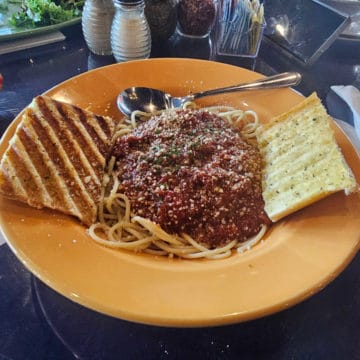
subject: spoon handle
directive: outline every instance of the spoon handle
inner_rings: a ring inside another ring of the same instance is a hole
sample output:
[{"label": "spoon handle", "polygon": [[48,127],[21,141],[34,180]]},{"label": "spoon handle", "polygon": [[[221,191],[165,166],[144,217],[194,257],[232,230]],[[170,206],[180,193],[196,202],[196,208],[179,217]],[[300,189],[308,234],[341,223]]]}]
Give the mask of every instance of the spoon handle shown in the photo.
[{"label": "spoon handle", "polygon": [[266,89],[278,88],[291,86],[296,85],[301,81],[301,75],[296,72],[286,72],[280,74],[268,77],[251,82],[247,83],[243,83],[236,85],[211,90],[207,90],[202,92],[195,93],[190,96],[193,100],[207,96],[220,94],[232,92],[253,90]]}]

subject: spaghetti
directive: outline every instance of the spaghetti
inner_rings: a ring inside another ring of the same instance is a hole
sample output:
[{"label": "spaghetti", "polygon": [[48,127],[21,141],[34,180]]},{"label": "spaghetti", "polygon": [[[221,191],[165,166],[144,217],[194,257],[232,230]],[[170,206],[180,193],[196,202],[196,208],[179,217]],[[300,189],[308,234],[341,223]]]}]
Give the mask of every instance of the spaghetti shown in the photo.
[{"label": "spaghetti", "polygon": [[[99,221],[89,228],[89,234],[97,242],[108,247],[140,251],[152,254],[174,256],[191,259],[198,258],[218,259],[230,256],[234,249],[240,252],[248,250],[260,241],[266,231],[269,221],[263,210],[259,176],[252,175],[244,180],[244,189],[238,189],[246,171],[238,174],[231,164],[229,174],[222,178],[225,169],[217,169],[210,159],[201,164],[204,158],[215,158],[217,162],[224,162],[231,154],[232,148],[226,149],[225,144],[213,142],[209,134],[219,140],[224,137],[228,144],[238,140],[238,131],[247,144],[241,144],[241,153],[252,154],[257,151],[254,146],[247,143],[255,141],[255,131],[258,125],[258,118],[256,112],[239,110],[230,107],[218,106],[194,111],[194,104],[186,104],[186,110],[177,110],[173,112],[164,112],[153,117],[147,122],[148,126],[138,126],[137,119],[148,119],[151,115],[139,112],[133,113],[132,117],[121,125],[117,134],[112,158],[109,162],[103,192],[103,200],[99,206]],[[168,131],[169,125],[159,139],[154,134],[160,128],[160,124],[167,123],[170,116],[171,126],[178,121],[180,128],[192,123],[196,127],[185,130],[197,141],[189,142],[187,138],[180,144],[199,156],[193,159],[177,153],[174,144],[179,144],[180,133],[173,134]],[[167,171],[150,181],[145,180],[151,170],[162,167]],[[136,143],[141,136],[141,130],[155,138],[153,143]],[[233,198],[240,190],[244,193],[257,189],[256,195],[252,198]],[[258,159],[248,166],[248,173],[259,171]],[[140,177],[130,179],[129,174],[137,173],[142,167],[146,170]],[[224,147],[220,158],[216,159],[213,149]],[[157,151],[153,157],[144,158],[146,151],[151,152]],[[138,161],[130,164],[130,158],[137,156]],[[201,172],[201,166],[207,167],[208,174]],[[151,130],[151,122],[156,122],[156,128]],[[189,221],[183,225],[181,218],[185,218]],[[172,135],[171,148],[167,143]],[[176,177],[170,171],[175,171],[172,166],[176,167]],[[164,153],[164,149],[171,149],[171,153]],[[245,166],[237,161],[236,167]],[[175,204],[183,203],[177,210]],[[225,214],[230,209],[234,215]],[[227,122],[233,126],[224,127]],[[170,185],[164,183],[165,177]],[[249,216],[243,216],[247,210]],[[192,166],[193,172],[187,170]],[[165,144],[158,143],[162,139]],[[141,188],[137,192],[133,188]],[[224,190],[219,187],[220,182]],[[199,135],[200,128],[203,132]],[[194,166],[188,164],[194,162]]]}]

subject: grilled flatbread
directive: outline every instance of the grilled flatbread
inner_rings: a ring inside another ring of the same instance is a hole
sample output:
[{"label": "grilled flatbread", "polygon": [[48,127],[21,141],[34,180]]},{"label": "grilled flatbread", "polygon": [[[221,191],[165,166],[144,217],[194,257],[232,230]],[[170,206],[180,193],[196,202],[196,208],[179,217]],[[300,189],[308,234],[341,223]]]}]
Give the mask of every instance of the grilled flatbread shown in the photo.
[{"label": "grilled flatbread", "polygon": [[26,203],[35,208],[51,208],[76,217],[85,225],[90,225],[96,220],[97,212],[97,205],[100,199],[105,166],[115,128],[115,121],[109,117],[99,116],[69,104],[57,101],[45,96],[37,96],[26,109],[4,155],[0,164],[0,193],[5,197]]}]

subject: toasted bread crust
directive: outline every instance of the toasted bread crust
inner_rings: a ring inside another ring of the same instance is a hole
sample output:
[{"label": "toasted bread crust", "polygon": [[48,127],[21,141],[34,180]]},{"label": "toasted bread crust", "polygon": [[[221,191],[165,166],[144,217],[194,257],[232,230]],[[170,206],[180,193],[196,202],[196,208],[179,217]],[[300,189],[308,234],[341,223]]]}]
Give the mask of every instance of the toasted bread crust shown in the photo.
[{"label": "toasted bread crust", "polygon": [[[289,118],[294,115],[297,116],[308,109],[311,108],[315,107],[319,105],[320,100],[315,92],[313,93],[298,104],[293,107],[288,111],[273,118],[268,122],[262,125],[262,130],[260,131],[265,131],[269,128],[274,127],[277,123],[281,123],[287,121],[289,121]],[[325,117],[330,118],[330,117],[327,113]]]},{"label": "toasted bread crust", "polygon": [[78,217],[84,225],[89,225],[95,221],[97,213],[97,206],[101,193],[101,187],[107,155],[110,149],[112,136],[115,130],[115,121],[108,117],[99,116],[69,104],[57,101],[45,96],[37,96],[25,111],[13,137],[10,142],[0,164],[0,193],[6,197],[27,203],[31,206],[38,208],[48,207]]}]

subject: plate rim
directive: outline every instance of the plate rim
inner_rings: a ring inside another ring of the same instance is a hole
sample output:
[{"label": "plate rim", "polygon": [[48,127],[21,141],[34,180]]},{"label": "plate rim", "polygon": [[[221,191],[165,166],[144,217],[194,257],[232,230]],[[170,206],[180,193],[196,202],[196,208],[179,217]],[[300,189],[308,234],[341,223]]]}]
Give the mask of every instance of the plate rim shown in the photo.
[{"label": "plate rim", "polygon": [[[230,324],[242,322],[272,314],[292,306],[308,298],[322,289],[344,270],[354,257],[360,248],[360,239],[352,251],[331,276],[323,281],[319,281],[316,285],[316,289],[309,292],[304,292],[300,295],[294,295],[292,299],[287,298],[282,305],[276,304],[266,308],[246,315],[242,314],[238,314],[205,319],[188,319],[182,320],[178,319],[162,318],[150,315],[147,317],[140,315],[111,311],[109,312],[107,308],[101,307],[95,308],[86,301],[75,296],[69,296],[63,293],[57,286],[47,279],[42,272],[33,269],[37,267],[32,262],[21,250],[14,247],[3,228],[3,221],[1,213],[0,216],[0,229],[9,246],[18,258],[25,266],[31,272],[42,281],[57,292],[70,299],[86,307],[104,314],[118,317],[122,319],[147,324],[164,326],[187,327],[198,327]],[[149,62],[153,61],[160,62],[172,61],[209,62],[206,60],[184,59],[172,58],[163,58],[161,59],[153,59],[136,61],[137,63],[145,61]],[[50,89],[44,92],[44,94],[50,94],[65,83],[75,80],[80,77],[85,76],[83,73],[54,86]],[[24,110],[23,109],[10,125],[4,134],[0,142],[2,143],[8,131],[14,131],[14,127]],[[115,66],[119,66],[119,64],[106,65],[106,68]],[[240,68],[241,69],[252,73],[259,74],[247,69]],[[223,64],[221,66],[239,67],[233,65]],[[90,71],[101,71],[102,67]],[[347,141],[349,141],[346,135],[340,130]]]}]

